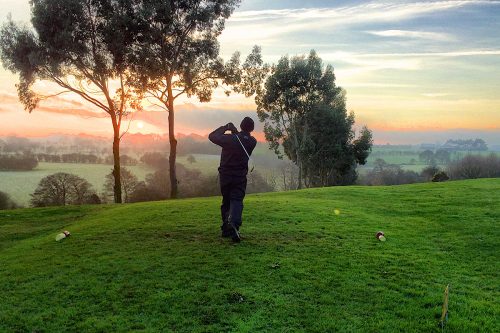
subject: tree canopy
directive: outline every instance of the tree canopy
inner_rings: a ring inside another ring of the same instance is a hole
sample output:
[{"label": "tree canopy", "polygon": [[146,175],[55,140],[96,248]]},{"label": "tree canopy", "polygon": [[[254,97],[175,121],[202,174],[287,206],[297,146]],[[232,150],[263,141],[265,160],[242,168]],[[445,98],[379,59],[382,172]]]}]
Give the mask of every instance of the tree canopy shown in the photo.
[{"label": "tree canopy", "polygon": [[31,205],[35,207],[59,206],[70,205],[75,205],[95,203],[101,202],[90,184],[87,180],[75,175],[61,172],[47,176],[42,179],[34,193],[32,194]]},{"label": "tree canopy", "polygon": [[196,97],[201,103],[210,101],[214,90],[221,86],[226,86],[226,94],[232,90],[250,95],[259,71],[254,68],[261,66],[260,48],[254,48],[244,65],[240,65],[240,55],[237,51],[226,63],[219,56],[219,44],[217,39],[224,29],[225,21],[239,4],[240,0],[185,0],[183,1],[142,1],[137,12],[136,28],[140,35],[133,53],[135,85],[138,91],[154,104],[168,112],[170,153],[169,160],[171,191],[170,196],[175,199],[178,191],[176,171],[177,140],[175,136],[175,102],[179,96]]},{"label": "tree canopy", "polygon": [[322,61],[313,49],[308,56],[282,57],[273,69],[262,90],[258,92],[256,100],[259,119],[264,123],[265,136],[272,149],[281,157],[285,155],[299,167],[298,188],[302,187],[303,180],[309,186],[321,186],[350,183],[354,182],[356,163],[364,164],[372,145],[371,133],[365,126],[356,140],[353,128],[355,115],[346,113],[345,91],[336,85],[333,68],[330,64],[324,68]]},{"label": "tree canopy", "polygon": [[113,149],[115,167],[113,172],[116,179],[115,202],[121,202],[119,144],[122,135],[121,130],[122,122],[130,110],[138,107],[138,103],[129,84],[130,78],[130,68],[129,57],[138,34],[129,27],[135,26],[131,23],[135,18],[133,12],[138,1],[112,0],[31,0],[31,4],[33,29],[16,24],[10,18],[0,31],[0,50],[2,62],[5,68],[19,75],[19,83],[17,87],[19,98],[27,111],[32,112],[42,100],[53,96],[45,96],[33,88],[35,82],[48,80],[55,83],[64,89],[56,94],[68,92],[74,93],[108,114],[111,119],[114,134]]}]

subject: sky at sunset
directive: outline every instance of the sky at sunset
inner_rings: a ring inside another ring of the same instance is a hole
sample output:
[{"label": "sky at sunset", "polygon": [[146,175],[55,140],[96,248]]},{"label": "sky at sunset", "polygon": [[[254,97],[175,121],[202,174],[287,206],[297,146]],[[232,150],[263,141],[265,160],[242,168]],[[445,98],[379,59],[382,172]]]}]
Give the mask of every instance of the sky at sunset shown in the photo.
[{"label": "sky at sunset", "polygon": [[[228,59],[234,51],[240,51],[243,59],[254,45],[260,45],[266,62],[275,63],[283,55],[302,55],[314,48],[326,64],[334,65],[338,85],[346,89],[348,110],[355,111],[358,126],[366,125],[373,130],[375,143],[412,143],[444,141],[449,138],[483,138],[489,143],[500,144],[500,1],[469,0],[459,1],[348,1],[244,0],[226,24],[226,28],[220,38],[222,58]],[[45,101],[31,114],[26,113],[18,101],[15,86],[17,77],[0,67],[0,135],[39,136],[54,134],[86,134],[108,136],[112,133],[110,121],[105,114],[72,95],[64,95]],[[238,122],[246,115],[256,117],[254,99],[235,95],[227,97],[221,92],[216,92],[211,103],[199,103],[194,99],[181,99],[177,105],[177,132],[206,134],[213,128],[231,121]],[[167,129],[167,114],[148,107],[149,111],[135,114],[130,125],[130,133],[165,133]],[[28,23],[30,15],[29,0],[0,0],[0,23],[5,22],[9,11],[15,21]],[[41,82],[36,85],[39,90],[55,92],[57,88],[49,83]]]}]

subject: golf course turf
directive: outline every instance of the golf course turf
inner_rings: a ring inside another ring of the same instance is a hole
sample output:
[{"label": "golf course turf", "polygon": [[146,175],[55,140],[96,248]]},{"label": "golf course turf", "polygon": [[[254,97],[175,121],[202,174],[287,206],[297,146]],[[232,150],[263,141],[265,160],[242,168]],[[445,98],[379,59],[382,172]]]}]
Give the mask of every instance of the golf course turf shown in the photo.
[{"label": "golf course turf", "polygon": [[[219,235],[219,197],[135,204],[28,209],[0,212],[0,332],[367,332],[500,332],[500,178],[439,183],[430,183],[388,187],[338,187],[246,196],[241,243],[235,244]],[[449,284],[449,318],[442,329],[439,324],[444,288]],[[55,242],[55,235],[68,229],[72,236],[60,242]],[[375,238],[376,231],[384,231],[387,242],[381,242]]]}]

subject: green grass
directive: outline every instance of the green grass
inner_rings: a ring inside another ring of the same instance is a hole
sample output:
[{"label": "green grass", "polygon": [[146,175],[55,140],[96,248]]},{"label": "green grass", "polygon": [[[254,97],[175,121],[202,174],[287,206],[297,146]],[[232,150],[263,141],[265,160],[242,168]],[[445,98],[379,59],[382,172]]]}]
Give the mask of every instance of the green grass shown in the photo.
[{"label": "green grass", "polygon": [[[20,210],[0,212],[0,332],[336,332],[442,332],[438,324],[445,285],[450,284],[449,319],[443,332],[498,332],[500,328],[500,263],[500,178],[442,183],[432,183],[390,187],[340,187],[247,196],[245,203],[243,242],[235,245],[218,235],[220,197],[115,206],[92,206]],[[59,243],[53,239],[64,228],[72,232],[71,237]],[[387,241],[383,243],[374,239],[377,230],[385,231]]]},{"label": "green grass", "polygon": [[[98,193],[102,192],[102,188],[105,181],[105,176],[110,173],[113,167],[111,165],[95,164],[59,163],[46,163],[42,162],[32,171],[0,171],[0,191],[7,192],[16,203],[29,207],[30,196],[35,190],[41,179],[49,175],[59,172],[63,172],[72,173],[84,178],[90,182]],[[146,174],[153,172],[152,169],[142,165],[125,167],[131,170],[140,180],[144,180]]]}]

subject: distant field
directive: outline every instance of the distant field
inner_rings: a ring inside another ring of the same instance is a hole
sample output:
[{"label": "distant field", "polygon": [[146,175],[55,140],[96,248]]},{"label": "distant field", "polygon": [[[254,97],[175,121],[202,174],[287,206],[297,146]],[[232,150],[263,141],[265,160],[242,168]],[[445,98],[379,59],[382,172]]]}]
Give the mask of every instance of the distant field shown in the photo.
[{"label": "distant field", "polygon": [[[421,170],[429,164],[419,161],[419,154],[425,149],[413,148],[406,148],[374,147],[367,161],[367,166],[372,166],[377,159],[382,159],[389,164],[393,164],[400,165],[403,169],[417,171]],[[500,157],[500,152],[482,151],[457,151],[451,153],[450,158],[452,160],[459,160],[469,154],[486,156],[493,153]]]},{"label": "distant field", "polygon": [[[72,173],[84,178],[90,182],[99,194],[102,190],[102,188],[105,178],[105,176],[111,172],[112,165],[91,164],[55,163],[39,163],[39,165],[34,171],[0,171],[0,190],[9,194],[14,201],[22,205],[29,206],[30,194],[33,193],[41,179],[53,173],[62,172]],[[151,173],[151,168],[141,165],[139,166],[127,166],[140,180],[144,180],[146,174]]]},{"label": "distant field", "polygon": [[193,163],[188,163],[187,159],[189,155],[181,156],[177,157],[177,162],[185,166],[190,169],[197,169],[201,171],[205,175],[217,173],[217,169],[219,165],[220,157],[219,155],[197,154],[192,154],[196,161]]}]

